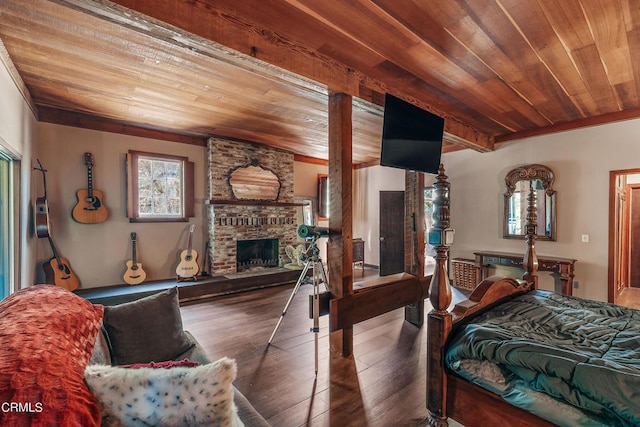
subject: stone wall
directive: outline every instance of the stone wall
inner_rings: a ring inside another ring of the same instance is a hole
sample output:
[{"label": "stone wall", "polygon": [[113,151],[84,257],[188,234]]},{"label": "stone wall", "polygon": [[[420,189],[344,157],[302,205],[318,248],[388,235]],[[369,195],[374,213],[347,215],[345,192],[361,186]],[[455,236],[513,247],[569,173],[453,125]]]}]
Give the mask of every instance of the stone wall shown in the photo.
[{"label": "stone wall", "polygon": [[[260,145],[214,138],[209,138],[208,143],[208,190],[210,202],[208,212],[210,255],[210,263],[213,275],[236,273],[236,245],[238,240],[276,238],[280,240],[279,248],[281,265],[290,262],[285,252],[286,245],[296,245],[297,225],[296,207],[286,205],[294,203],[293,178],[294,157],[292,153]],[[231,172],[239,167],[248,166],[252,164],[270,170],[279,178],[281,186],[278,198],[275,202],[251,202],[235,200],[228,178]]]}]

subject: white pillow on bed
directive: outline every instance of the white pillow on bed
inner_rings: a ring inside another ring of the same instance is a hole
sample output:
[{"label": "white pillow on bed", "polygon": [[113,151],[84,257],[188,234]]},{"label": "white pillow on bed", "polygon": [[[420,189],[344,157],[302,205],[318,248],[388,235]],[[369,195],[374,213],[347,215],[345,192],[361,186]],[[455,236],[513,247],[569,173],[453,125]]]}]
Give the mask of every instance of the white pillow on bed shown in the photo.
[{"label": "white pillow on bed", "polygon": [[99,401],[104,425],[111,426],[205,426],[235,427],[244,426],[236,413],[237,409],[234,404],[232,383],[236,376],[237,369],[234,359],[223,358],[215,362],[195,367],[153,368],[143,368],[133,369],[100,365],[87,366],[85,373],[85,380],[89,388]]}]

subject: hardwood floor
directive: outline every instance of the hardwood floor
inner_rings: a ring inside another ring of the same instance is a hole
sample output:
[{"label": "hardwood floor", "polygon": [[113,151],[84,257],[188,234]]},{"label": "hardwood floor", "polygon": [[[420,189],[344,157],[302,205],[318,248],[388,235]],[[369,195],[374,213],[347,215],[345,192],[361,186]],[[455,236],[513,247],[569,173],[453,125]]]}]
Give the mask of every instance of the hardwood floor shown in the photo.
[{"label": "hardwood floor", "polygon": [[[426,415],[425,402],[426,327],[417,328],[403,320],[403,310],[399,309],[358,324],[354,328],[354,358],[330,357],[328,338],[328,316],[320,317],[319,350],[319,368],[317,378],[314,373],[314,334],[309,331],[313,323],[309,316],[308,296],[312,293],[312,285],[301,285],[271,345],[267,346],[269,338],[293,289],[293,285],[270,288],[220,297],[208,301],[182,307],[184,327],[198,339],[213,360],[225,356],[237,359],[238,375],[234,384],[273,426],[293,427],[298,426],[423,426]],[[463,295],[454,290],[454,298],[460,299]],[[431,310],[428,301],[425,310]]]},{"label": "hardwood floor", "polygon": [[617,303],[620,305],[636,309],[640,309],[640,288],[625,288],[622,292],[618,298]]}]

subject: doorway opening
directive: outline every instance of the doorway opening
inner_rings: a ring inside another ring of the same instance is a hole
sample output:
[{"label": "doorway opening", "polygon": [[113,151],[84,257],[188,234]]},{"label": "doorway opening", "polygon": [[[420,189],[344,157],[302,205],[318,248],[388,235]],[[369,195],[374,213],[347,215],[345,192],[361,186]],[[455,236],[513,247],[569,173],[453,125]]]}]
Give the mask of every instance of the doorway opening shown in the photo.
[{"label": "doorway opening", "polygon": [[640,168],[633,169],[610,171],[609,218],[608,301],[619,304],[636,308],[640,308],[640,248]]}]

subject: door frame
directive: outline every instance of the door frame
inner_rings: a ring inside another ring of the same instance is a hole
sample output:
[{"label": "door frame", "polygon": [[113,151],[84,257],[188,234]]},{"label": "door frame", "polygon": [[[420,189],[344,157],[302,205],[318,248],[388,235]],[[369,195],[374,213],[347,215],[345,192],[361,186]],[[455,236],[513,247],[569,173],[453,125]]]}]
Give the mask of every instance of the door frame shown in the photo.
[{"label": "door frame", "polygon": [[608,301],[614,303],[616,302],[618,295],[616,287],[616,273],[619,268],[628,268],[628,266],[620,266],[621,261],[616,249],[621,245],[621,238],[618,232],[617,227],[620,221],[624,221],[625,212],[619,212],[617,196],[617,181],[620,176],[635,175],[640,175],[640,168],[628,169],[610,171],[609,194],[609,213],[608,236]]}]

